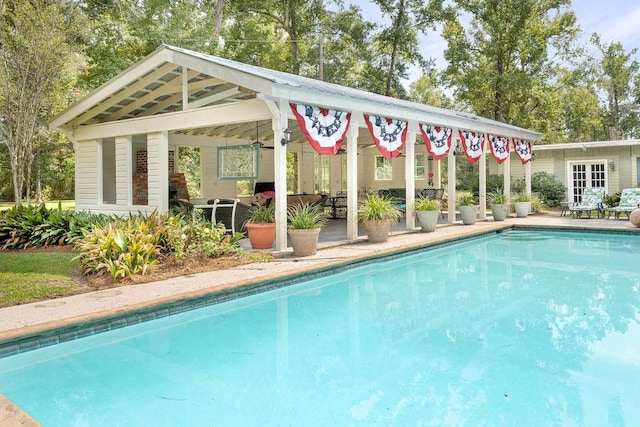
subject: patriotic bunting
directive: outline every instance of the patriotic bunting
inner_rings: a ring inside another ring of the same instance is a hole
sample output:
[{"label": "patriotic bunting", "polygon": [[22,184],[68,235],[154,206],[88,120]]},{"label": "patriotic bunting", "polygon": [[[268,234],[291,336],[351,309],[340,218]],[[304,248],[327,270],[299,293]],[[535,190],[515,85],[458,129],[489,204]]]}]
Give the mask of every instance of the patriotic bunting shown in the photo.
[{"label": "patriotic bunting", "polygon": [[505,137],[493,135],[488,135],[488,138],[492,154],[498,164],[502,164],[509,156],[510,152],[509,147],[509,138]]},{"label": "patriotic bunting", "polygon": [[386,158],[398,157],[401,153],[406,141],[408,127],[408,123],[405,121],[364,114],[364,119],[369,129],[371,136],[382,155]]},{"label": "patriotic bunting", "polygon": [[351,113],[314,106],[300,105],[290,103],[291,108],[301,129],[309,142],[317,153],[323,155],[335,155],[340,148],[350,124]]},{"label": "patriotic bunting", "polygon": [[520,159],[522,164],[524,165],[532,159],[532,149],[530,141],[522,139],[518,139],[514,138],[513,140],[514,150]]},{"label": "patriotic bunting", "polygon": [[466,155],[469,162],[473,164],[478,161],[484,151],[484,146],[485,138],[483,133],[472,132],[460,130],[459,135]]},{"label": "patriotic bunting", "polygon": [[446,156],[451,148],[452,138],[452,129],[438,126],[433,126],[424,124],[420,124],[420,128],[427,151],[434,160],[440,160]]}]

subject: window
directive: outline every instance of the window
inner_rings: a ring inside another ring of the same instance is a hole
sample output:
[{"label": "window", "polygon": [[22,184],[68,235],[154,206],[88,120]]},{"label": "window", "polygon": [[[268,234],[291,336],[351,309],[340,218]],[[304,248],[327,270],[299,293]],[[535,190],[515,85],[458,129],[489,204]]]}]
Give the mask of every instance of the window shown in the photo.
[{"label": "window", "polygon": [[178,159],[179,171],[184,174],[187,186],[187,190],[190,198],[197,198],[201,197],[201,155],[199,147],[190,147],[182,146],[178,148]]},{"label": "window", "polygon": [[260,146],[256,144],[242,145],[218,147],[218,180],[232,180],[257,179],[259,175]]},{"label": "window", "polygon": [[375,180],[392,180],[392,168],[391,159],[388,159],[382,156],[375,156]]},{"label": "window", "polygon": [[238,180],[236,186],[236,191],[237,197],[253,196],[254,192],[255,180]]},{"label": "window", "polygon": [[416,154],[415,159],[415,179],[424,179],[425,177],[425,154]]},{"label": "window", "polygon": [[341,179],[341,191],[347,191],[347,157],[348,156],[345,155],[341,156],[341,170],[342,174]]},{"label": "window", "polygon": [[287,194],[298,194],[298,153],[289,151],[287,151]]},{"label": "window", "polygon": [[330,163],[331,157],[314,154],[314,189],[316,193],[323,194],[330,194]]}]

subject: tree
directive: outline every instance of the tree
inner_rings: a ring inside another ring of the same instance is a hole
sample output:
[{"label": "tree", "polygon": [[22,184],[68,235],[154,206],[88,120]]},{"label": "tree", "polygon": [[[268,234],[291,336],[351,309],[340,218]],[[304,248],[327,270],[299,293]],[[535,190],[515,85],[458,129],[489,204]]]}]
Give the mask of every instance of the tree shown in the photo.
[{"label": "tree", "polygon": [[607,44],[602,42],[598,34],[594,33],[591,38],[592,43],[596,46],[602,56],[598,62],[600,73],[598,85],[605,93],[606,98],[605,105],[607,125],[611,131],[610,139],[620,139],[626,134],[628,135],[633,127],[637,127],[637,123],[633,124],[633,118],[637,116],[637,107],[632,98],[632,84],[634,79],[638,75],[639,63],[631,58],[637,53],[638,49],[634,48],[628,54],[624,49],[622,43],[614,42]]},{"label": "tree", "polygon": [[380,94],[402,98],[406,98],[406,91],[401,82],[407,79],[410,66],[417,66],[425,70],[431,63],[426,60],[420,52],[418,38],[418,34],[434,28],[435,23],[444,16],[441,0],[432,0],[425,2],[417,0],[373,0],[380,8],[382,15],[389,18],[389,25],[382,28],[380,32],[374,35],[372,42],[374,54],[366,67],[368,85],[366,89]]},{"label": "tree", "polygon": [[[467,104],[479,115],[512,124],[528,127],[536,117],[545,99],[545,94],[552,70],[552,63],[549,52],[552,45],[557,54],[563,53],[577,32],[574,13],[562,10],[570,4],[570,0],[454,0],[458,16],[448,19],[443,34],[448,46],[444,56],[450,63],[444,73],[458,100]],[[465,22],[470,16],[470,23]]]},{"label": "tree", "polygon": [[15,201],[16,205],[20,204],[25,196],[30,200],[32,168],[37,149],[37,142],[47,139],[46,122],[64,102],[64,95],[73,82],[82,58],[80,52],[83,25],[74,4],[63,1],[33,0],[8,2],[0,10],[0,134],[9,153]]}]

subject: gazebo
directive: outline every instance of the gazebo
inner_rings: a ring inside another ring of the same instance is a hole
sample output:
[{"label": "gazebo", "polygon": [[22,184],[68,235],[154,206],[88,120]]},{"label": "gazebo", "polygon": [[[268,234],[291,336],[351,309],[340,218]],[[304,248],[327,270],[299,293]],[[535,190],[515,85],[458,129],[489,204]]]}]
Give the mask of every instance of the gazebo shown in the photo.
[{"label": "gazebo", "polygon": [[[530,164],[533,142],[541,138],[539,133],[466,113],[419,104],[299,76],[245,64],[172,46],[162,45],[155,51],[65,110],[50,123],[50,128],[61,130],[73,143],[76,156],[75,181],[76,209],[103,213],[166,212],[169,207],[170,174],[177,170],[176,153],[180,146],[201,147],[202,192],[205,197],[235,197],[235,179],[270,180],[274,182],[277,232],[275,250],[286,250],[286,197],[276,197],[287,192],[287,151],[300,153],[298,186],[304,191],[313,191],[313,159],[317,156],[345,157],[347,206],[346,237],[350,240],[357,238],[358,187],[369,183],[370,178],[364,170],[371,161],[370,147],[377,148],[376,155],[401,163],[404,175],[396,178],[406,189],[407,228],[414,229],[412,204],[416,189],[415,158],[418,149],[433,162],[434,186],[440,187],[440,160],[448,160],[448,183],[455,183],[455,149],[464,150],[467,160],[480,163],[480,216],[485,218],[487,152],[504,170],[504,189],[509,189],[511,152],[525,165],[527,188],[530,193]],[[455,204],[449,203],[448,222],[455,222]],[[448,185],[448,199],[455,200],[455,185]]]}]

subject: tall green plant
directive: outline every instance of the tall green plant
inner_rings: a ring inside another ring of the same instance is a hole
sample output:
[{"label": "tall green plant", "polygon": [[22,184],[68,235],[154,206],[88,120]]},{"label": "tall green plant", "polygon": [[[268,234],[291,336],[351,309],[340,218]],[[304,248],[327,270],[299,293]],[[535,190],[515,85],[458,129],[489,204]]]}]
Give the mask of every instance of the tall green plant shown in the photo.
[{"label": "tall green plant", "polygon": [[393,223],[397,223],[402,216],[402,211],[396,207],[390,198],[374,194],[371,194],[361,202],[358,214],[358,218],[360,222],[371,221],[390,221]]}]

